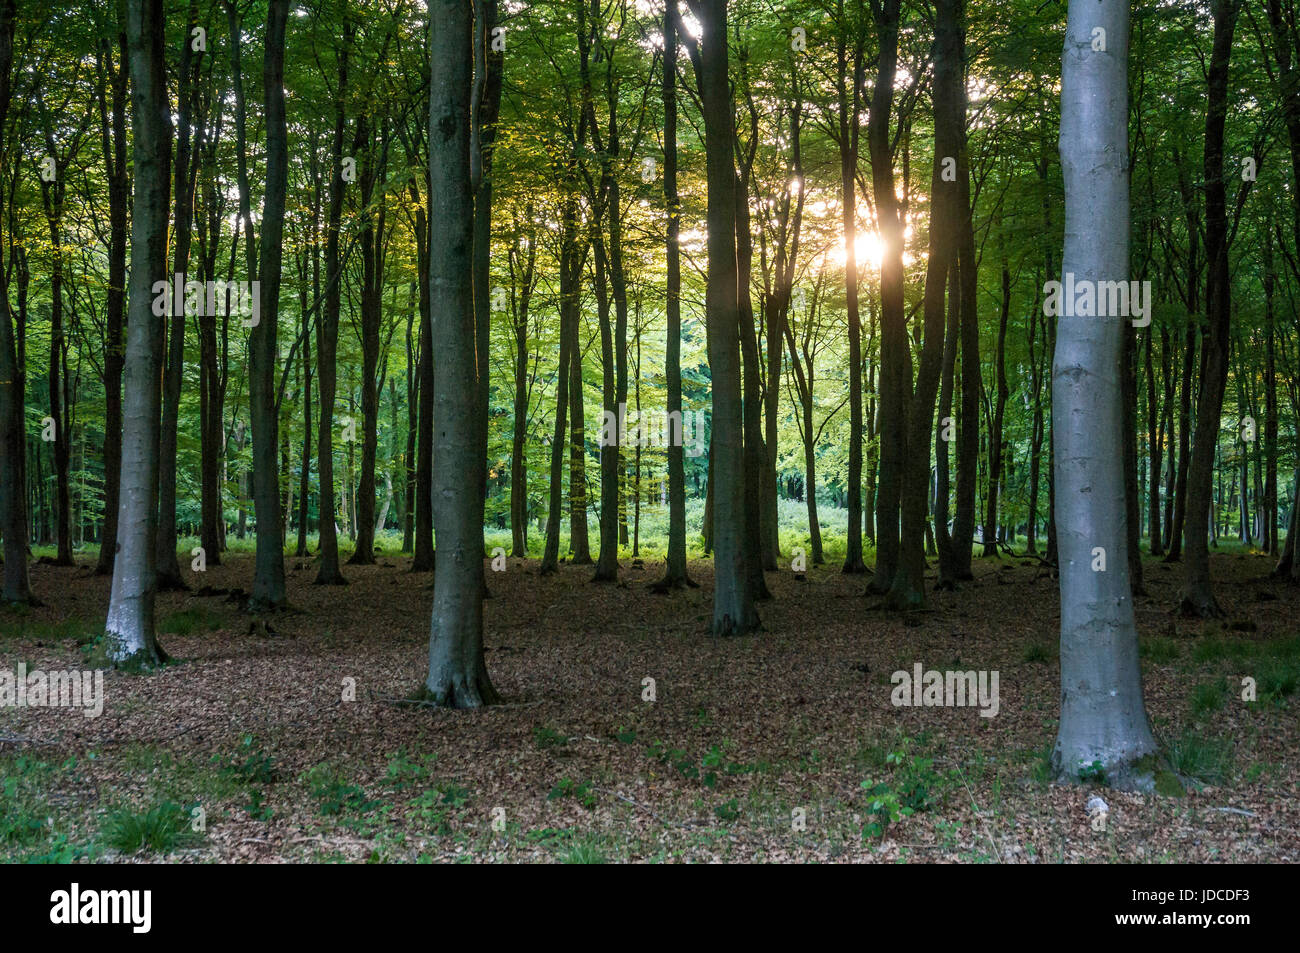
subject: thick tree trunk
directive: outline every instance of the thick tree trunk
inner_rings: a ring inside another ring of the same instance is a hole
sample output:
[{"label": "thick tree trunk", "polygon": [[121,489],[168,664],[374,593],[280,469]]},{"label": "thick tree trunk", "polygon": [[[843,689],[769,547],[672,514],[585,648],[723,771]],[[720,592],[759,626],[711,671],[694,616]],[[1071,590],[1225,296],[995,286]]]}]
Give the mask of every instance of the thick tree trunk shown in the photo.
[{"label": "thick tree trunk", "polygon": [[147,668],[161,663],[166,657],[156,642],[154,613],[159,441],[163,328],[161,317],[152,311],[154,281],[165,281],[172,127],[167,96],[163,0],[127,0],[127,33],[132,83],[134,191],[125,386],[122,474],[119,508],[119,548],[115,562],[105,631],[107,657],[118,667]]},{"label": "thick tree trunk", "polygon": [[439,231],[430,241],[430,280],[434,350],[439,357],[434,396],[434,454],[439,464],[434,475],[433,515],[440,556],[435,577],[426,690],[437,705],[472,709],[499,700],[488,676],[483,654],[483,529],[484,485],[464,475],[475,473],[486,453],[485,430],[477,420],[481,367],[477,355],[473,277],[474,221],[470,163],[471,9],[460,0],[435,0],[430,11],[430,220]]},{"label": "thick tree trunk", "polygon": [[728,78],[728,36],[726,0],[693,0],[691,7],[704,32],[696,65],[705,131],[707,182],[707,235],[708,269],[706,289],[707,352],[712,375],[713,430],[710,473],[715,585],[711,632],[716,636],[742,634],[760,626],[750,584],[744,533],[745,507],[745,472],[739,329],[739,309],[736,246],[736,179],[734,163],[735,134],[732,99]]},{"label": "thick tree trunk", "polygon": [[[1157,752],[1143,703],[1137,636],[1129,585],[1122,458],[1114,444],[1122,432],[1120,373],[1125,317],[1061,316],[1053,366],[1053,440],[1056,446],[1057,523],[1061,600],[1061,719],[1051,762],[1060,780],[1078,781],[1080,771],[1099,766],[1112,786],[1151,788],[1154,774],[1144,761]],[[1065,242],[1061,271],[1083,281],[1128,279],[1129,198],[1128,193],[1127,87],[1128,3],[1124,0],[1071,0],[1062,65],[1060,151],[1065,187]],[[1105,29],[1106,51],[1093,51],[1093,28]]]},{"label": "thick tree trunk", "polygon": [[910,344],[907,335],[904,290],[903,249],[904,231],[894,177],[891,114],[897,70],[900,0],[883,0],[875,14],[879,41],[878,66],[868,124],[868,139],[879,232],[883,248],[880,283],[881,293],[880,459],[877,484],[876,521],[877,560],[869,591],[885,593],[891,588],[899,559],[899,512],[907,455],[908,407],[912,384]]},{"label": "thick tree trunk", "polygon": [[[945,167],[960,169],[958,158],[964,150],[965,103],[964,98],[964,0],[936,0],[936,38],[933,50],[934,75],[935,155],[930,186],[932,215],[923,307],[924,336],[915,386],[907,416],[908,425],[901,497],[901,529],[899,559],[885,603],[893,609],[906,610],[925,607],[925,542],[927,508],[930,486],[930,447],[935,399],[942,374],[946,316],[945,295],[956,249],[953,239],[964,210],[958,183],[945,177]],[[1009,280],[1004,274],[1004,297]]]}]

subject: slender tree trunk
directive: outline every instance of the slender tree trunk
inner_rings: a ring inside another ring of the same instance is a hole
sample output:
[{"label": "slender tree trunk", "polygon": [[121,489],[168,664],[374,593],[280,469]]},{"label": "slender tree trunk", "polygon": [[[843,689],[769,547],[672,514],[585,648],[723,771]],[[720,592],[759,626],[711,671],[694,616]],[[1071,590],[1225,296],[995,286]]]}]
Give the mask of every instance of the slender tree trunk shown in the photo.
[{"label": "slender tree trunk", "polygon": [[[943,349],[938,408],[939,428],[935,442],[936,473],[935,477],[934,524],[938,562],[938,579],[936,588],[950,590],[955,588],[956,580],[955,554],[949,526],[949,514],[951,490],[951,472],[949,444],[954,433],[952,410],[954,392],[956,355],[960,330],[960,303],[959,262],[953,257],[949,261],[948,277],[947,324]],[[1033,520],[1031,504],[1030,540],[1032,545]],[[1036,480],[1032,481],[1031,500],[1036,489]],[[1031,367],[1033,362],[1031,336]]]},{"label": "slender tree trunk", "polygon": [[1210,582],[1209,559],[1205,529],[1210,516],[1212,484],[1229,357],[1231,312],[1227,214],[1224,175],[1224,140],[1231,52],[1240,0],[1212,0],[1215,29],[1208,74],[1208,98],[1204,154],[1206,269],[1206,310],[1204,344],[1204,370],[1197,407],[1196,427],[1188,476],[1186,525],[1184,529],[1185,573],[1179,608],[1183,613],[1203,617],[1223,615]]},{"label": "slender tree trunk", "polygon": [[539,570],[543,575],[558,569],[559,535],[563,502],[563,468],[570,367],[572,361],[570,325],[577,321],[577,279],[581,272],[576,237],[576,197],[570,192],[563,205],[560,265],[560,347],[556,375],[556,409],[551,448],[549,498],[545,547]]},{"label": "slender tree trunk", "polygon": [[[181,575],[177,554],[176,475],[180,398],[184,368],[186,320],[184,300],[176,297],[172,302],[170,324],[167,333],[167,355],[164,369],[162,419],[160,435],[160,473],[157,569],[160,590],[183,590],[188,588]],[[175,238],[173,246],[173,274],[183,287],[189,267],[195,180],[198,164],[192,140],[192,112],[195,96],[193,90],[202,58],[201,52],[196,59],[191,33],[199,18],[198,0],[190,0],[180,52],[178,70],[177,120],[173,195],[175,214]]]},{"label": "slender tree trunk", "polygon": [[[117,546],[117,526],[122,447],[122,379],[124,359],[124,316],[126,304],[126,252],[128,206],[130,198],[130,183],[127,165],[127,106],[128,64],[125,32],[117,35],[118,59],[116,69],[111,62],[111,41],[105,40],[103,58],[108,75],[105,87],[111,86],[111,127],[101,100],[102,144],[109,194],[110,237],[108,262],[109,278],[106,294],[104,372],[105,398],[105,437],[103,449],[104,481],[104,517],[96,575],[111,575]],[[106,87],[101,95],[110,95]]]},{"label": "slender tree trunk", "polygon": [[1149,549],[1152,556],[1162,556],[1164,550],[1161,533],[1161,514],[1160,495],[1162,456],[1162,436],[1159,425],[1160,417],[1153,358],[1155,338],[1154,332],[1148,327],[1146,334],[1145,366],[1147,406],[1148,454],[1148,499]]},{"label": "slender tree trunk", "polygon": [[660,591],[692,585],[688,575],[686,557],[685,485],[684,470],[684,434],[682,417],[681,340],[681,291],[679,234],[680,230],[681,208],[677,186],[677,96],[676,92],[677,36],[673,13],[666,4],[663,19],[663,68],[662,95],[664,106],[663,148],[664,156],[664,188],[666,223],[666,321],[665,364],[668,420],[675,421],[676,432],[669,434],[667,453],[668,482],[669,534],[664,576],[654,585]]},{"label": "slender tree trunk", "polygon": [[[845,87],[849,68],[843,1],[838,6],[842,26],[837,42],[838,138],[840,165],[840,188],[843,238],[845,245],[845,283],[849,354],[849,400],[850,420],[847,498],[847,520],[846,553],[842,571],[855,574],[867,571],[862,548],[862,437],[863,423],[861,329],[858,294],[858,269],[856,245],[856,190],[855,179],[858,154],[860,88],[864,64],[860,41],[855,47],[851,92]],[[877,99],[872,105],[871,120],[876,120]],[[887,128],[888,100],[884,104]],[[882,50],[881,70],[885,69]]]},{"label": "slender tree trunk", "polygon": [[527,557],[527,534],[529,513],[527,491],[527,464],[524,450],[527,433],[529,398],[528,361],[528,326],[530,305],[535,273],[537,237],[532,225],[533,210],[530,202],[525,213],[529,224],[527,262],[520,280],[521,287],[513,318],[515,349],[513,422],[511,460],[511,501],[512,557],[523,558]]},{"label": "slender tree trunk", "polygon": [[362,114],[358,119],[353,151],[360,167],[361,203],[366,210],[358,241],[362,261],[361,316],[362,369],[361,380],[362,426],[360,479],[357,492],[356,545],[348,565],[373,565],[375,544],[376,461],[378,448],[378,416],[379,406],[378,377],[382,307],[382,278],[384,242],[382,209],[377,215],[369,211],[374,192],[382,177],[381,160],[371,136],[368,116]]},{"label": "slender tree trunk", "polygon": [[[317,437],[318,508],[319,515],[318,546],[320,564],[314,585],[341,585],[347,583],[340,570],[337,533],[336,493],[333,467],[335,415],[337,384],[337,348],[341,301],[340,282],[342,266],[339,245],[339,235],[344,197],[343,159],[349,68],[349,54],[355,32],[353,21],[345,14],[343,18],[343,35],[338,54],[338,80],[332,148],[332,164],[329,207],[327,212],[325,261],[326,279],[323,307],[317,329],[317,367],[320,413]],[[419,538],[417,534],[417,563],[419,559]]]},{"label": "slender tree trunk", "polygon": [[278,308],[287,179],[287,139],[283,79],[285,36],[289,0],[269,0],[264,67],[265,120],[267,141],[266,184],[260,239],[260,314],[249,344],[250,417],[253,429],[253,491],[257,528],[256,562],[249,606],[258,610],[279,608],[286,604],[284,561],[281,531],[282,514],[277,465],[278,425],[276,386]]},{"label": "slender tree trunk", "polygon": [[997,394],[989,435],[989,464],[988,481],[989,489],[986,501],[986,513],[983,529],[984,557],[998,557],[997,538],[997,508],[999,497],[999,486],[1003,478],[1003,426],[1008,390],[1005,371],[1005,352],[1006,334],[1010,311],[1010,274],[1007,262],[1004,257],[1001,272],[1002,298],[995,358],[995,369],[997,380]]}]

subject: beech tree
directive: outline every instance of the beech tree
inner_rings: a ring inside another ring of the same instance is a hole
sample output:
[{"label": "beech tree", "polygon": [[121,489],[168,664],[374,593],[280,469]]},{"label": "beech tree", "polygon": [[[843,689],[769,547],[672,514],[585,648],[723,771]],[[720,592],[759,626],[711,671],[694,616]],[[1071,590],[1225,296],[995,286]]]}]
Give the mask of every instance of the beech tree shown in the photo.
[{"label": "beech tree", "polygon": [[484,426],[478,421],[481,377],[488,369],[478,362],[473,280],[474,232],[474,201],[471,172],[470,104],[473,79],[473,21],[470,5],[462,0],[435,0],[431,5],[430,47],[431,69],[429,128],[430,182],[430,219],[438,230],[430,241],[430,279],[434,353],[439,357],[434,381],[433,516],[438,552],[429,647],[429,668],[425,686],[431,700],[442,707],[476,708],[499,700],[483,659],[483,484],[464,475],[478,473],[486,451]]},{"label": "beech tree", "polygon": [[276,395],[277,335],[287,174],[287,135],[283,73],[288,0],[268,0],[264,66],[267,147],[266,188],[260,237],[260,314],[250,339],[250,402],[253,427],[254,501],[258,524],[256,564],[250,603],[256,609],[277,609],[286,603],[281,501],[277,456],[279,448],[278,403]]},{"label": "beech tree", "polygon": [[[20,363],[14,324],[10,309],[7,270],[0,267],[0,529],[4,538],[4,566],[3,599],[5,603],[27,603],[32,601],[27,562],[28,527],[25,482],[24,389],[25,372]],[[0,137],[5,133],[9,112],[16,10],[14,0],[0,0]]]},{"label": "beech tree", "polygon": [[127,0],[127,36],[131,78],[134,182],[127,336],[124,375],[124,404],[118,540],[106,626],[106,654],[117,666],[144,668],[159,664],[167,657],[155,639],[157,517],[163,320],[153,312],[154,281],[165,280],[173,130],[167,93],[164,36],[164,6],[162,0]]},{"label": "beech tree", "polygon": [[737,189],[734,162],[735,138],[732,96],[728,76],[727,0],[693,0],[689,6],[702,27],[702,38],[693,57],[704,119],[708,191],[708,272],[705,303],[709,362],[712,374],[713,424],[710,481],[713,498],[713,535],[715,586],[711,630],[716,636],[742,634],[759,626],[747,560],[757,555],[746,552],[744,428],[742,411],[739,324],[740,318],[735,237]]},{"label": "beech tree", "polygon": [[[1123,459],[1115,444],[1123,431],[1120,372],[1126,316],[1073,315],[1069,306],[1059,319],[1053,370],[1053,439],[1055,447],[1056,517],[1061,607],[1061,718],[1051,762],[1062,780],[1077,780],[1081,771],[1099,767],[1112,785],[1150,787],[1156,773],[1146,761],[1157,752],[1144,705],[1129,575]],[[1062,63],[1060,152],[1065,188],[1065,242],[1061,262],[1062,274],[1078,282],[1127,281],[1129,272],[1128,94],[1129,9],[1127,0],[1070,0]]]}]

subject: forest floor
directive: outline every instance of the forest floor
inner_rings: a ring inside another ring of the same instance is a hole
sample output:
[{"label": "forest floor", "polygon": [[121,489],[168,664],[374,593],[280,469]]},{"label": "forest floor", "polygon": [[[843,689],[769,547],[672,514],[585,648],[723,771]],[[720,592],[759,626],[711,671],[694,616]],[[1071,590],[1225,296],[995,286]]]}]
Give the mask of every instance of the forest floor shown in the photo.
[{"label": "forest floor", "polygon": [[[1229,618],[1209,623],[1178,618],[1171,610],[1182,567],[1146,562],[1148,597],[1137,599],[1147,709],[1174,767],[1189,780],[1185,797],[1147,796],[1048,783],[1047,761],[1058,718],[1058,587],[1032,560],[976,558],[976,580],[954,593],[932,592],[930,610],[903,618],[876,609],[860,578],[826,567],[767,575],[774,599],[759,608],[766,629],[755,636],[717,641],[708,636],[711,564],[692,562],[691,573],[704,587],[664,596],[648,591],[662,564],[624,562],[619,586],[592,585],[590,567],[570,566],[543,578],[535,561],[509,560],[506,573],[488,573],[486,665],[505,704],[471,712],[394,705],[418,689],[426,671],[432,576],[407,573],[409,559],[381,553],[374,567],[345,566],[348,587],[314,587],[315,561],[287,559],[290,608],[257,627],[236,596],[165,593],[157,601],[163,645],[177,662],[149,675],[105,674],[103,715],[58,708],[0,708],[0,860],[187,861],[345,861],[1300,862],[1300,718],[1300,589],[1267,578],[1272,560],[1249,554],[1213,556],[1213,573]],[[79,568],[36,565],[31,580],[45,607],[0,614],[0,670],[82,668],[107,607],[110,581]],[[999,711],[988,719],[975,707],[894,707],[890,674],[924,668],[998,671]],[[249,587],[253,558],[234,554],[198,578],[214,590]],[[1104,825],[1090,819],[1085,806],[1095,792],[1109,804]],[[1259,701],[1241,701],[1244,676],[1257,679]],[[355,679],[355,701],[343,700],[346,679]]]}]

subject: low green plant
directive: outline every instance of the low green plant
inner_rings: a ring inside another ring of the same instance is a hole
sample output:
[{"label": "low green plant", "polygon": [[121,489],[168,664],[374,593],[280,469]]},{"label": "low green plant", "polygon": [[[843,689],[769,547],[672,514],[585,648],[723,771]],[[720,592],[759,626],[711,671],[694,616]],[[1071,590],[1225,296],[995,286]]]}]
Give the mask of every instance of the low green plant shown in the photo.
[{"label": "low green plant", "polygon": [[578,782],[563,776],[552,789],[548,795],[548,800],[555,800],[565,798],[572,798],[588,810],[593,810],[599,801],[589,781]]},{"label": "low green plant", "polygon": [[101,830],[106,843],[124,853],[133,854],[143,850],[161,854],[171,852],[196,840],[198,835],[191,828],[191,812],[173,801],[162,801],[151,806],[143,812],[129,808],[110,813]]}]

